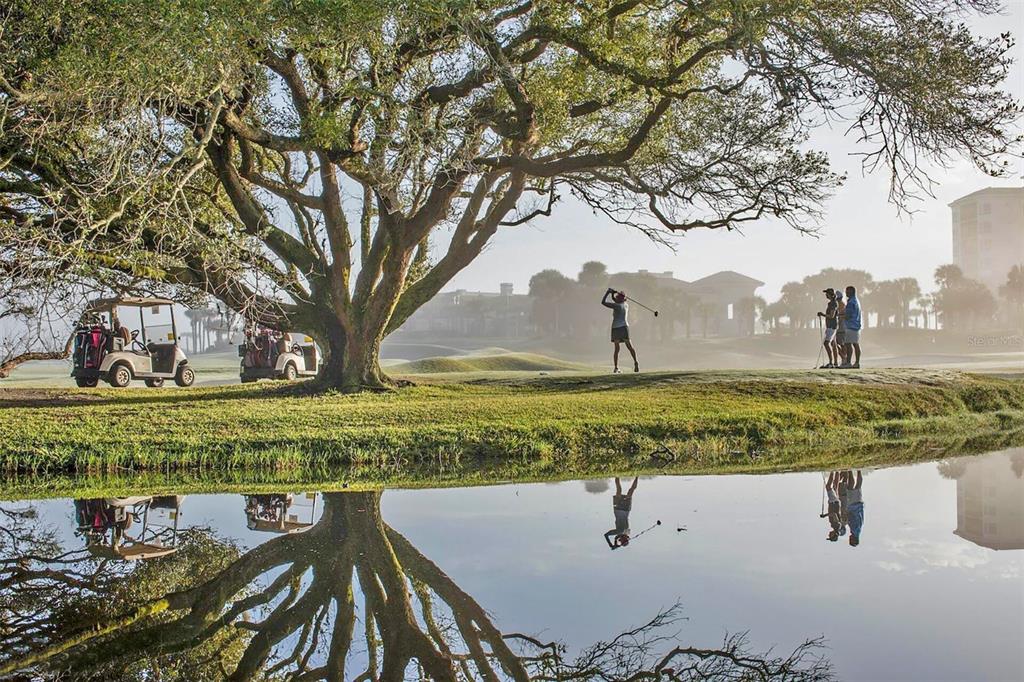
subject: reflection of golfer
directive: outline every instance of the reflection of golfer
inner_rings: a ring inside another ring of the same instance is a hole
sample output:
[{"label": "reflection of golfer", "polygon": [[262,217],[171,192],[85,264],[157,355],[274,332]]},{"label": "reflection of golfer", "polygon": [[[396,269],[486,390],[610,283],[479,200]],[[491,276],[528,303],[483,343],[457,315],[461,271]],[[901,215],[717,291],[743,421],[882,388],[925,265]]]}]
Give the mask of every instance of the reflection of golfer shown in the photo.
[{"label": "reflection of golfer", "polygon": [[827,516],[831,529],[827,537],[829,541],[836,542],[840,536],[846,534],[846,520],[843,510],[839,494],[840,478],[844,475],[837,471],[834,471],[830,473],[826,483],[826,489],[828,500],[828,507]]},{"label": "reflection of golfer", "polygon": [[858,546],[864,521],[864,505],[862,495],[862,472],[858,470],[855,477],[852,472],[846,472],[848,491],[848,517],[850,532],[849,545],[853,547]]},{"label": "reflection of golfer", "polygon": [[621,482],[617,476],[615,480],[616,491],[613,497],[613,511],[615,519],[615,527],[604,534],[606,542],[611,550],[627,546],[630,541],[629,515],[631,510],[632,498],[638,483],[638,476],[634,479],[627,493],[622,495]]},{"label": "reflection of golfer", "polygon": [[[628,309],[627,298],[624,292],[608,288],[601,302],[604,306],[612,309],[613,315],[611,334],[611,341],[614,345],[613,360],[615,373],[620,373],[618,362],[621,342],[625,344],[634,361],[634,372],[639,372],[639,367],[635,350],[631,344],[630,340],[628,322]],[[609,295],[612,295],[612,301],[608,300]]]}]

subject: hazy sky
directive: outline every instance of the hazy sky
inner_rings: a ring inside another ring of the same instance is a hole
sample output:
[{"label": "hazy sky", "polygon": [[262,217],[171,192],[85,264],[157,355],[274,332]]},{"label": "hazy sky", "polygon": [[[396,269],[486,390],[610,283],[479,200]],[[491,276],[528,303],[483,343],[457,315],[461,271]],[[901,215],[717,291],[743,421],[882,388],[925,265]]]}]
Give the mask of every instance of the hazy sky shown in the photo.
[{"label": "hazy sky", "polygon": [[[910,275],[918,278],[925,290],[931,289],[934,267],[952,260],[949,201],[986,186],[1021,186],[1024,163],[1018,160],[1010,178],[991,179],[965,163],[931,173],[940,182],[933,194],[914,204],[915,215],[900,215],[888,201],[888,176],[884,173],[863,177],[858,159],[849,155],[856,147],[837,130],[817,130],[811,145],[830,154],[833,170],[847,173],[848,181],[825,206],[821,234],[816,238],[800,234],[782,224],[768,220],[747,224],[743,234],[701,230],[676,238],[676,254],[591,212],[589,208],[564,195],[550,218],[539,218],[527,226],[500,229],[485,252],[454,279],[447,289],[497,290],[499,282],[513,282],[517,291],[525,294],[530,276],[542,268],[555,268],[572,277],[586,260],[601,260],[613,271],[633,270],[674,271],[676,276],[690,281],[720,270],[735,270],[766,282],[757,293],[773,301],[783,283],[830,266],[867,269],[880,279]],[[1020,41],[1024,36],[1024,0],[1009,0],[1002,16],[970,21],[980,34],[993,35],[1009,30]],[[1015,46],[1014,65],[1005,87],[1018,98],[1024,97],[1024,45]]]}]

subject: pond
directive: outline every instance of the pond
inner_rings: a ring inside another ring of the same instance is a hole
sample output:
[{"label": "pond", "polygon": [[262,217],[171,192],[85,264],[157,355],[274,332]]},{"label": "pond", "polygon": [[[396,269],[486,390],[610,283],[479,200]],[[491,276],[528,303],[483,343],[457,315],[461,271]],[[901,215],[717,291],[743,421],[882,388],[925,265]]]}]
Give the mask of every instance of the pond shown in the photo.
[{"label": "pond", "polygon": [[[464,488],[325,493],[296,491],[245,496],[236,494],[3,502],[0,588],[0,675],[116,679],[624,679],[737,679],[743,672],[787,679],[1023,679],[1024,670],[1024,449],[860,473],[863,523],[856,546],[847,525],[832,543],[823,473],[795,473],[759,476],[649,477],[620,480],[621,498],[614,479]],[[855,525],[858,514],[844,474],[844,511]]]}]

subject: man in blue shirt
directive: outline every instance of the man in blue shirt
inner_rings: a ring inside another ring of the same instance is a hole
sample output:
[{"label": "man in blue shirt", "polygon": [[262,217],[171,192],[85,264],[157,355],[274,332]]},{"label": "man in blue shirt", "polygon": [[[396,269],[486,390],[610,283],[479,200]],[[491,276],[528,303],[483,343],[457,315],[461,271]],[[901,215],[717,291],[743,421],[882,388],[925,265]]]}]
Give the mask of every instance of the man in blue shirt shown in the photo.
[{"label": "man in blue shirt", "polygon": [[860,332],[862,324],[861,306],[854,286],[847,286],[845,290],[847,299],[843,322],[845,328],[846,362],[840,367],[845,368],[859,369],[861,356],[860,342]]}]

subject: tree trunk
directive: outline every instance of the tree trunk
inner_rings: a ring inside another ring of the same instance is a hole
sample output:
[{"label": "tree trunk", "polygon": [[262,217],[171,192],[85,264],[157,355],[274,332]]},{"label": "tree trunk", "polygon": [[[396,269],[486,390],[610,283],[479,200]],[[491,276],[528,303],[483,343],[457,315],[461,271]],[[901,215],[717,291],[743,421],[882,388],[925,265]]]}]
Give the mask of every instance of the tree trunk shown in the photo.
[{"label": "tree trunk", "polygon": [[382,370],[379,363],[379,353],[383,335],[382,332],[364,334],[362,338],[357,335],[346,335],[343,329],[336,327],[327,332],[325,341],[321,345],[326,354],[322,370],[318,377],[318,381],[323,387],[350,393],[366,390],[385,390],[395,384]]}]

